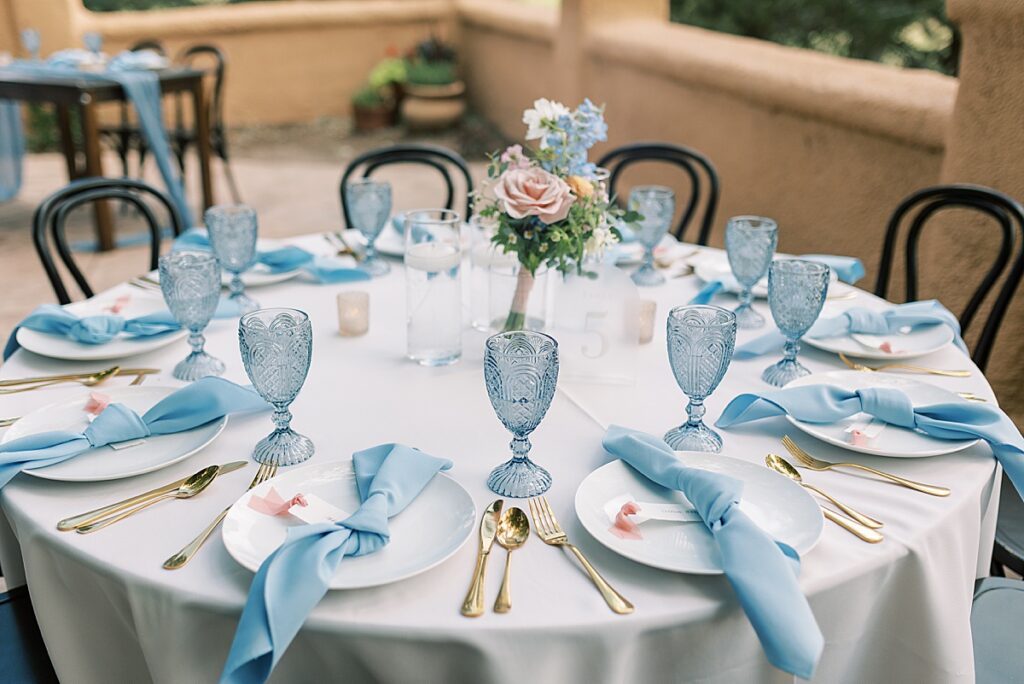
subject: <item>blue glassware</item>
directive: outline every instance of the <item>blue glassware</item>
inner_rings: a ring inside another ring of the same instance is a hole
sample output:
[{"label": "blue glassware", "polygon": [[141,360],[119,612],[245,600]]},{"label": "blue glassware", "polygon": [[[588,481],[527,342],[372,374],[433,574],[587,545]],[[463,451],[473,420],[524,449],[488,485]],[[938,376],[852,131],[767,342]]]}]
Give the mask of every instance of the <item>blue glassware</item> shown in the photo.
[{"label": "blue glassware", "polygon": [[241,204],[213,206],[205,212],[204,219],[212,248],[225,270],[232,274],[229,299],[235,304],[240,315],[259,309],[258,303],[246,295],[241,274],[254,264],[257,256],[256,248],[258,227],[256,212],[250,207]]},{"label": "blue glassware", "polygon": [[527,436],[535,430],[548,410],[555,392],[559,367],[558,346],[556,341],[548,335],[527,331],[513,331],[495,334],[485,342],[484,377],[489,399],[500,421],[514,435],[511,443],[512,459],[493,470],[488,479],[488,487],[499,495],[518,498],[535,496],[546,492],[552,483],[550,474],[527,457],[532,446]]},{"label": "blue glassware", "polygon": [[255,445],[253,455],[257,462],[285,466],[299,463],[309,459],[314,453],[313,441],[289,428],[292,415],[288,409],[303,385],[310,367],[312,351],[312,329],[308,314],[298,310],[285,308],[261,309],[242,316],[239,322],[239,344],[244,367],[257,392],[274,407],[273,418],[275,430]]},{"label": "blue glassware", "polygon": [[25,28],[20,33],[20,37],[23,48],[28,52],[31,60],[36,61],[40,60],[41,39],[38,30],[31,28]]},{"label": "blue glassware", "polygon": [[655,286],[665,283],[665,277],[654,268],[654,250],[670,228],[675,209],[675,196],[672,190],[664,186],[649,185],[636,187],[631,190],[628,204],[630,210],[638,212],[644,217],[638,223],[636,232],[637,238],[644,248],[644,259],[639,269],[632,274],[632,280],[639,286]]},{"label": "blue glassware", "polygon": [[667,342],[669,362],[678,385],[689,398],[687,409],[688,419],[686,423],[670,430],[664,436],[664,440],[672,449],[684,451],[721,452],[722,439],[716,432],[705,425],[703,418],[705,412],[704,401],[720,383],[730,365],[735,345],[737,325],[735,314],[723,308],[710,305],[686,305],[676,307],[669,312],[667,323]]},{"label": "blue glassware", "polygon": [[729,262],[734,276],[742,288],[739,307],[734,310],[737,320],[737,327],[746,329],[759,328],[765,326],[765,318],[751,306],[751,289],[767,272],[777,245],[777,224],[772,219],[754,216],[739,216],[729,219],[726,229],[725,242]]},{"label": "blue glassware", "polygon": [[103,37],[99,32],[91,31],[83,33],[83,43],[87,49],[95,55],[99,55],[102,49],[103,43]]},{"label": "blue glassware", "polygon": [[360,266],[374,277],[390,273],[390,265],[378,255],[375,246],[375,241],[390,217],[392,204],[392,191],[389,183],[365,178],[350,181],[344,186],[353,228],[357,229],[367,240],[365,258]]},{"label": "blue glassware", "polygon": [[221,269],[217,257],[210,253],[181,251],[162,256],[159,261],[160,284],[164,299],[171,313],[181,326],[190,330],[189,341],[193,351],[174,367],[173,377],[185,381],[192,381],[209,376],[220,376],[225,370],[224,363],[204,351],[205,338],[202,333],[217,309],[221,285]]},{"label": "blue glassware", "polygon": [[797,361],[800,339],[811,327],[817,319],[825,302],[830,279],[830,268],[822,263],[795,259],[774,261],[769,269],[768,301],[776,325],[786,338],[784,358],[764,371],[761,378],[770,385],[781,387],[795,379],[810,374],[809,370]]}]

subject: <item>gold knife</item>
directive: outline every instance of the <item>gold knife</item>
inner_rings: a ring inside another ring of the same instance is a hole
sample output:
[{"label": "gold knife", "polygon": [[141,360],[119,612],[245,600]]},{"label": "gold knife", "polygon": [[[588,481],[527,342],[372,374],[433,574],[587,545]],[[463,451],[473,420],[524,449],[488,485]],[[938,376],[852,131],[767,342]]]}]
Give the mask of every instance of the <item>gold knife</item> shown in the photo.
[{"label": "gold knife", "polygon": [[501,498],[490,504],[484,512],[480,525],[480,545],[474,570],[472,582],[461,609],[463,615],[469,617],[476,617],[482,615],[484,611],[484,579],[487,559],[495,538],[503,502]]},{"label": "gold knife", "polygon": [[[61,531],[70,531],[149,500],[168,493],[180,487],[192,474],[187,477],[119,502],[97,509],[61,520],[57,524],[57,529]],[[249,461],[238,461],[225,464],[220,467],[219,474],[230,473],[247,465]]]},{"label": "gold knife", "polygon": [[[7,387],[28,384],[35,384],[43,382],[49,382],[61,380],[74,380],[92,376],[101,371],[96,371],[61,375],[43,376],[16,379],[0,380],[0,387]],[[146,375],[159,373],[161,369],[147,368],[130,369],[120,368],[114,374],[115,376]]]}]

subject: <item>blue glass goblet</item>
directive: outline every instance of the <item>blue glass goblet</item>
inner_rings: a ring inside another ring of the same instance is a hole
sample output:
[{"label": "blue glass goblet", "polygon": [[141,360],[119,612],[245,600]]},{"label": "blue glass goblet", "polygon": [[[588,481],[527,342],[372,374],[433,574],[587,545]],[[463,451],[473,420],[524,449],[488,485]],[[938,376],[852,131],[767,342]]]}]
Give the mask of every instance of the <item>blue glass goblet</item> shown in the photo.
[{"label": "blue glass goblet", "polygon": [[91,31],[83,33],[83,42],[86,48],[95,55],[99,57],[103,44],[103,37],[99,32]]},{"label": "blue glass goblet", "polygon": [[739,216],[729,219],[726,229],[725,242],[728,258],[733,274],[742,288],[739,307],[734,310],[737,320],[737,326],[744,329],[759,328],[765,326],[765,318],[752,307],[751,302],[752,298],[751,289],[767,272],[777,245],[777,223],[771,219],[754,216]]},{"label": "blue glass goblet", "polygon": [[193,252],[181,251],[162,256],[159,261],[160,286],[167,306],[177,322],[190,331],[189,340],[192,350],[190,355],[176,365],[172,373],[175,378],[186,381],[192,381],[209,376],[220,376],[225,370],[224,363],[204,351],[205,338],[202,333],[217,309],[221,286],[221,268],[216,256],[207,252]]},{"label": "blue glass goblet", "polygon": [[818,262],[793,259],[774,261],[769,269],[768,301],[776,325],[786,338],[784,358],[764,371],[761,378],[770,385],[781,387],[793,380],[810,374],[809,370],[797,361],[797,355],[800,347],[799,340],[811,327],[817,319],[825,302],[830,279],[830,268]]},{"label": "blue glass goblet", "polygon": [[638,225],[637,238],[645,250],[642,265],[631,276],[633,281],[639,286],[655,286],[665,283],[665,277],[654,268],[654,250],[669,230],[675,209],[675,196],[672,190],[664,186],[649,185],[634,187],[630,194],[628,205],[630,209],[637,212],[643,216]]},{"label": "blue glass goblet", "polygon": [[500,421],[514,435],[511,443],[512,459],[494,469],[487,480],[488,487],[499,495],[518,498],[536,496],[548,490],[551,484],[551,476],[545,469],[533,463],[528,456],[531,446],[528,437],[540,423],[549,408],[555,392],[559,367],[558,346],[556,341],[548,335],[529,331],[513,331],[494,334],[485,342],[484,377],[489,399]]},{"label": "blue glass goblet", "polygon": [[670,430],[664,436],[664,441],[675,450],[711,452],[721,452],[722,439],[715,431],[707,427],[703,421],[705,410],[703,403],[719,384],[724,376],[733,356],[737,326],[735,314],[723,308],[710,305],[687,305],[674,308],[669,313],[667,323],[667,342],[669,362],[678,385],[689,398],[687,409],[688,419],[686,423]]},{"label": "blue glass goblet", "polygon": [[308,314],[298,310],[285,308],[274,308],[255,311],[241,317],[239,323],[239,344],[244,367],[256,391],[274,407],[273,418],[275,430],[255,445],[253,456],[260,463],[285,466],[299,463],[309,459],[314,453],[313,441],[289,428],[292,415],[288,409],[303,385],[310,367],[312,351],[312,329]]},{"label": "blue glass goblet", "polygon": [[239,314],[249,313],[259,308],[259,304],[245,293],[241,274],[251,267],[256,259],[256,248],[258,227],[256,212],[250,207],[241,204],[213,206],[204,213],[204,220],[208,230],[210,242],[214,252],[220,260],[223,268],[232,274],[229,299],[236,307]]},{"label": "blue glass goblet", "polygon": [[40,57],[41,39],[39,31],[33,28],[25,28],[20,33],[20,37],[23,48],[28,52],[29,56],[32,61],[39,61]]},{"label": "blue glass goblet", "polygon": [[365,178],[347,182],[344,190],[353,226],[367,239],[366,255],[361,267],[373,276],[385,275],[390,272],[390,265],[380,257],[375,248],[375,242],[390,216],[392,205],[392,191],[389,183]]}]

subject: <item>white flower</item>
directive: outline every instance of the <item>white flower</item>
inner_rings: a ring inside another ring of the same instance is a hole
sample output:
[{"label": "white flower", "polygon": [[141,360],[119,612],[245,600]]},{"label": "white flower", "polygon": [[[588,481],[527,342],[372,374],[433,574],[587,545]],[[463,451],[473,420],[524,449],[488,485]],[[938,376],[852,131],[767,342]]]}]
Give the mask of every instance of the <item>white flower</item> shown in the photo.
[{"label": "white flower", "polygon": [[585,255],[599,258],[603,258],[604,252],[610,247],[618,242],[618,238],[612,233],[605,217],[602,217],[600,224],[594,229],[584,246]]},{"label": "white flower", "polygon": [[524,110],[522,122],[529,128],[525,137],[528,140],[542,139],[546,132],[543,122],[555,122],[562,116],[571,114],[569,109],[565,105],[542,98],[535,101],[532,109]]}]

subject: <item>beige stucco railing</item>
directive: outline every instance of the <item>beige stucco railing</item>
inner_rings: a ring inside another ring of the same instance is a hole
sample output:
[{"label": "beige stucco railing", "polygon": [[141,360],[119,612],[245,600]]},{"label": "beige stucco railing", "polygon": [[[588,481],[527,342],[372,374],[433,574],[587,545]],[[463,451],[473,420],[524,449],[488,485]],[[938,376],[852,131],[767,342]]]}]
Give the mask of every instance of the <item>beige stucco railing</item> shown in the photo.
[{"label": "beige stucco railing", "polygon": [[[232,59],[226,118],[234,125],[310,121],[321,115],[347,115],[349,98],[390,44],[402,50],[435,30],[457,42],[473,107],[512,137],[521,137],[520,111],[535,98],[547,96],[574,102],[585,96],[606,104],[612,145],[643,139],[674,141],[700,149],[714,161],[722,176],[723,194],[713,241],[720,243],[723,219],[733,213],[763,213],[779,219],[784,251],[852,253],[865,260],[872,281],[886,218],[901,198],[917,188],[940,182],[972,182],[992,186],[1024,200],[1024,4],[1018,0],[947,0],[949,13],[962,33],[961,78],[838,58],[668,23],[668,0],[564,0],[559,9],[522,5],[510,0],[305,0],[187,9],[101,14],[84,11],[79,0],[0,0],[0,50],[16,51],[17,29],[32,25],[42,31],[44,52],[79,44],[83,31],[100,30],[114,51],[142,38],[160,38],[174,51],[197,41],[218,43]],[[995,243],[964,234],[973,226],[947,221],[939,238],[925,246],[930,266],[921,287],[957,310],[966,300],[964,264],[981,263]],[[1024,341],[1024,303],[1012,308],[990,368],[1002,401],[1024,417]]]}]

